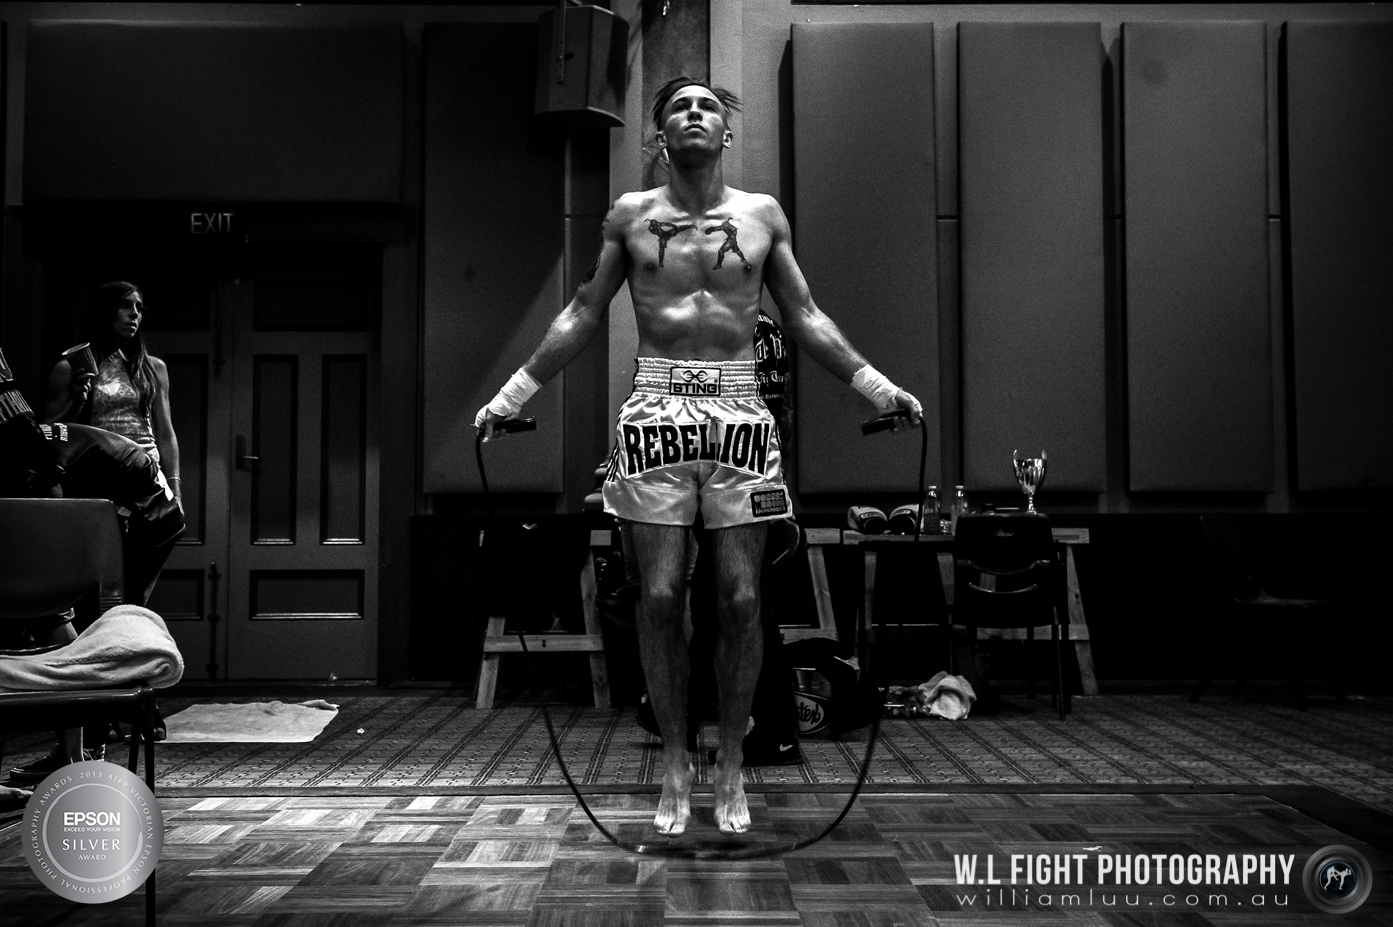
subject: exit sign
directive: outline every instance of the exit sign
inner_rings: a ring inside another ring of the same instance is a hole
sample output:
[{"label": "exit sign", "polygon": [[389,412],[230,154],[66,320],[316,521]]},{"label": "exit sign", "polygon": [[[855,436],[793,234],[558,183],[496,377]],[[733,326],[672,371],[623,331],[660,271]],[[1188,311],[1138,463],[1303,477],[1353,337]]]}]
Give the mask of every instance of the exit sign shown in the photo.
[{"label": "exit sign", "polygon": [[188,216],[188,230],[191,235],[200,236],[227,236],[236,234],[241,223],[241,217],[238,212],[232,211],[191,211]]}]

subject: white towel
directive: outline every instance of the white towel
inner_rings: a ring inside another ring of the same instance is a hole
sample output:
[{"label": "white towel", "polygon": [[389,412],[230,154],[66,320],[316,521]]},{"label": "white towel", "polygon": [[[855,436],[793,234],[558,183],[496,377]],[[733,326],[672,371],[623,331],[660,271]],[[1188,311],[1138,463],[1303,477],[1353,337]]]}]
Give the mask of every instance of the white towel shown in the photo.
[{"label": "white towel", "polygon": [[0,656],[0,688],[22,690],[84,689],[133,685],[143,682],[157,689],[172,686],[181,679],[184,668],[182,657],[162,618],[151,610],[135,605],[119,605],[107,611],[73,641],[63,647],[44,653],[22,656]]},{"label": "white towel", "polygon": [[277,701],[227,704],[223,703],[195,704],[166,718],[167,743],[230,742],[269,743],[304,743],[313,741],[338,713],[338,706],[320,698],[299,703],[288,704]]},{"label": "white towel", "polygon": [[970,682],[961,676],[954,676],[942,671],[918,687],[924,692],[923,703],[927,705],[929,715],[954,720],[965,719],[970,712],[972,704],[976,699],[975,692]]}]

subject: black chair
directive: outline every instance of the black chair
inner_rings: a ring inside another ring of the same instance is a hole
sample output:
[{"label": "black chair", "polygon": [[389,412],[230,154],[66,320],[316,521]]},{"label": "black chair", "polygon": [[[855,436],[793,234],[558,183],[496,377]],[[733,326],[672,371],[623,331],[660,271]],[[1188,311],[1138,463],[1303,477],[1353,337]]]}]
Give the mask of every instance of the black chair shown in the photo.
[{"label": "black chair", "polygon": [[[11,638],[23,638],[22,625],[53,624],[53,618],[95,592],[100,613],[123,602],[123,561],[121,532],[113,504],[105,500],[5,498],[0,499],[0,621]],[[69,729],[125,719],[131,726],[129,769],[137,773],[141,741],[145,743],[145,781],[153,792],[155,784],[153,731],[156,705],[155,690],[144,684],[107,688],[31,691],[0,690],[0,764],[3,760],[3,738],[10,733]],[[0,650],[0,656],[41,653],[64,645],[24,644]],[[153,871],[145,884],[147,925],[155,922],[155,877]]]},{"label": "black chair", "polygon": [[[1063,679],[1064,632],[1060,623],[1060,570],[1048,517],[1040,514],[983,514],[959,516],[954,538],[955,578],[954,606],[950,615],[950,625],[966,626],[974,640],[978,629],[1024,629],[1025,640],[1034,642],[1036,631],[1048,626],[1054,650],[1055,701],[1062,721],[1071,706]],[[1029,678],[1030,694],[1033,698],[1033,672]]]},{"label": "black chair", "polygon": [[1198,702],[1216,675],[1215,665],[1221,658],[1229,660],[1239,692],[1258,652],[1265,645],[1274,645],[1261,652],[1267,655],[1280,655],[1285,677],[1292,681],[1298,708],[1307,709],[1299,662],[1309,654],[1302,643],[1318,639],[1318,626],[1331,603],[1323,600],[1289,598],[1272,595],[1262,587],[1259,562],[1253,555],[1234,515],[1201,515],[1208,555],[1211,608],[1209,614],[1216,632],[1205,652],[1205,663],[1201,677],[1188,698],[1191,703]]}]

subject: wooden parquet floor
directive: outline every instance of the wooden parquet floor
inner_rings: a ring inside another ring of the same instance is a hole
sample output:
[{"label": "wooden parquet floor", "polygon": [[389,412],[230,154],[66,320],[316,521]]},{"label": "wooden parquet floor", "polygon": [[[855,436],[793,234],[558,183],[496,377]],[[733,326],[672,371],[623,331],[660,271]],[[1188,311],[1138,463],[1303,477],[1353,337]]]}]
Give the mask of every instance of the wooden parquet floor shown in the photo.
[{"label": "wooden parquet floor", "polygon": [[[344,925],[717,925],[851,927],[946,925],[1273,925],[1333,923],[1311,906],[1297,882],[1311,852],[1332,843],[1357,847],[1374,866],[1374,895],[1346,925],[1393,924],[1393,698],[1319,702],[1304,714],[1286,703],[1212,696],[1196,706],[1175,695],[1080,697],[1070,718],[1061,723],[1045,701],[1009,703],[1003,712],[962,722],[887,720],[862,795],[842,825],[823,842],[795,854],[748,862],[689,861],[632,855],[607,844],[586,818],[560,777],[536,702],[514,701],[490,712],[475,712],[466,692],[343,692],[340,713],[313,744],[159,744],[157,794],[166,818],[166,843],[157,875],[160,925]],[[997,878],[1009,879],[1011,854],[1283,854],[1295,857],[1289,884],[1262,886],[1127,886],[1125,891],[1042,892],[1039,885],[959,886],[955,857],[993,858]],[[600,819],[624,840],[652,841],[659,751],[626,712],[563,704],[554,710],[563,755]],[[839,812],[859,770],[865,742],[804,739],[805,764],[747,771],[755,829],[744,840],[782,845],[813,835]],[[64,902],[37,884],[23,857],[12,817],[0,819],[0,926],[142,924],[142,894],[99,906]],[[717,845],[703,748],[690,844]],[[38,740],[8,745],[6,765],[34,757],[46,746]],[[188,701],[166,699],[167,713]]]},{"label": "wooden parquet floor", "polygon": [[[866,927],[949,925],[1248,925],[1268,927],[1324,922],[1297,885],[1303,860],[1315,849],[1351,838],[1289,805],[1259,793],[1030,794],[905,792],[865,795],[828,840],[790,856],[747,862],[686,861],[637,856],[608,845],[567,795],[395,796],[378,790],[342,795],[307,791],[295,796],[165,797],[166,841],[158,871],[159,923],[166,925],[364,925],[493,925],[515,927],[621,927],[699,925]],[[1295,856],[1290,883],[1260,886],[1095,885],[1091,882],[1098,854],[1282,854]],[[18,834],[0,839],[0,922],[18,925],[133,925],[142,922],[141,895],[92,906],[64,902],[37,885],[18,851]],[[753,794],[754,842],[790,842],[818,831],[839,809],[845,796],[781,791]],[[1087,855],[1083,882],[1063,888],[1009,883],[1010,854]],[[595,814],[623,839],[650,840],[656,794],[592,795]],[[1393,854],[1359,843],[1375,870],[1376,895],[1344,923],[1393,925]],[[993,855],[1000,888],[958,884],[955,854]],[[696,796],[696,821],[682,841],[715,844],[720,839],[710,818],[710,796]]]}]

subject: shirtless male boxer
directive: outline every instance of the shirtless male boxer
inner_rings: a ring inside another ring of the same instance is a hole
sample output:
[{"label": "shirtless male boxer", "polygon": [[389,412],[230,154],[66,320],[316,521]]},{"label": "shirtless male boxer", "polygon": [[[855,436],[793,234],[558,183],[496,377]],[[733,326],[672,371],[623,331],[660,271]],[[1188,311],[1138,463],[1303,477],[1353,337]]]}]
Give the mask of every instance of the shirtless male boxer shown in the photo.
[{"label": "shirtless male boxer", "polygon": [[686,572],[685,533],[699,509],[709,532],[717,575],[720,634],[716,655],[720,718],[714,784],[716,824],[726,835],[747,832],[751,818],[741,780],[742,746],[762,656],[758,592],[767,521],[792,516],[775,422],[757,393],[753,334],[764,285],[780,309],[785,331],[802,349],[883,411],[905,410],[912,425],[922,422],[921,404],[870,366],[815,303],[794,257],[787,218],[773,197],[731,189],[723,181],[722,156],[732,142],[731,115],[741,105],[733,93],[681,76],[658,89],[653,110],[658,145],[670,164],[670,180],[664,187],[620,196],[604,220],[600,253],[569,305],[554,320],[536,351],[475,419],[486,440],[504,433],[495,429],[583,349],[626,278],[634,304],[639,342],[633,392],[620,411],[615,445],[603,491],[607,511],[630,523],[640,576],[638,621],[641,661],[663,741],[665,771],[654,826],[662,835],[679,836],[689,824],[693,770],[685,731],[689,665],[683,630]]}]

